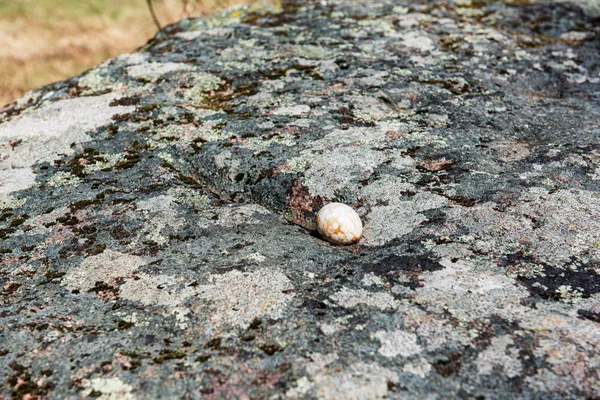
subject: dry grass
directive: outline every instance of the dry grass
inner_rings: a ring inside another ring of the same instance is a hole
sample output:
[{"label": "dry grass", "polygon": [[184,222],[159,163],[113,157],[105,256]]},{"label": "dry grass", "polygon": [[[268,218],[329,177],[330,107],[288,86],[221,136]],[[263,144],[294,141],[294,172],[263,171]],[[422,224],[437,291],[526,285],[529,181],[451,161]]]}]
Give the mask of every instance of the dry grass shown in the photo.
[{"label": "dry grass", "polygon": [[[76,75],[111,57],[133,50],[142,45],[155,34],[156,29],[146,5],[146,0],[13,0],[6,2],[0,1],[0,99],[0,106],[9,103],[33,88]],[[165,25],[186,17],[207,14],[233,4],[247,3],[251,0],[204,0],[200,2],[193,0],[153,0],[160,23]]]}]

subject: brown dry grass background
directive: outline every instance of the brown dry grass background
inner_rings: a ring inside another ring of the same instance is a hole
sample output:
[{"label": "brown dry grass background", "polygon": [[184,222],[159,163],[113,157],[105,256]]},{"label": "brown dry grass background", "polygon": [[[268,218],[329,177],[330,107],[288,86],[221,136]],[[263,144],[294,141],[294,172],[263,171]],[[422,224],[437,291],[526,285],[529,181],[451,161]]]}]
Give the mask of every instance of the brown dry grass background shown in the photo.
[{"label": "brown dry grass background", "polygon": [[[0,107],[18,98],[30,89],[74,76],[114,56],[131,51],[142,45],[155,34],[157,29],[152,20],[145,0],[0,0]],[[188,16],[197,16],[210,13],[234,4],[247,3],[252,0],[152,0],[162,26]]]}]

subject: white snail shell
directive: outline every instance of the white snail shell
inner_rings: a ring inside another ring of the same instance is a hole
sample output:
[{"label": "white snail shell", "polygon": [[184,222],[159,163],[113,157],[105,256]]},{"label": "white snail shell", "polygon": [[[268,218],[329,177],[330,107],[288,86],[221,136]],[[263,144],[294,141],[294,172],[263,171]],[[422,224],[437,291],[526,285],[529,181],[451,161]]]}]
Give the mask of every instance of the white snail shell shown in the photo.
[{"label": "white snail shell", "polygon": [[346,245],[356,243],[362,235],[363,227],[361,220],[357,212],[348,205],[340,203],[329,203],[320,210],[317,216],[317,228],[320,235],[326,240],[334,244],[339,244]]}]

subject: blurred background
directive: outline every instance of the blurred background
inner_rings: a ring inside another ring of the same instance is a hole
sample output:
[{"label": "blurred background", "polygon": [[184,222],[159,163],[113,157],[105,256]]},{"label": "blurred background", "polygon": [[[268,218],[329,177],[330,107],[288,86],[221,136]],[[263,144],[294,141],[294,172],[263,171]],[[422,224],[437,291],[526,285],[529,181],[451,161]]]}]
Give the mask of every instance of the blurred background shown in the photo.
[{"label": "blurred background", "polygon": [[[133,50],[142,45],[157,32],[157,28],[150,13],[147,0],[0,0],[0,107],[20,97],[30,89],[77,75],[107,59]],[[185,18],[208,14],[234,4],[247,3],[252,0],[151,0],[157,18],[162,26]]]}]

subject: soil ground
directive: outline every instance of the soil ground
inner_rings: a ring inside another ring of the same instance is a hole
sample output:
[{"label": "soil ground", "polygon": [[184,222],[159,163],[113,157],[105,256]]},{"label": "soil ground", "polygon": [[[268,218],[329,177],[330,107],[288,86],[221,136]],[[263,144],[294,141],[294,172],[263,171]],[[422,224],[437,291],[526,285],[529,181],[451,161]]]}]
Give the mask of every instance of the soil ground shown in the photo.
[{"label": "soil ground", "polygon": [[[150,14],[145,0],[13,0],[0,2],[0,97],[0,107],[18,98],[30,89],[77,75],[107,59],[132,50],[144,44],[158,30]],[[192,0],[153,0],[160,24],[165,25],[186,17],[210,13],[233,4],[247,2],[249,0],[203,0],[199,2]]]}]

